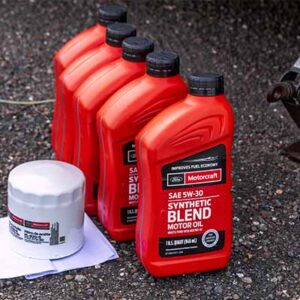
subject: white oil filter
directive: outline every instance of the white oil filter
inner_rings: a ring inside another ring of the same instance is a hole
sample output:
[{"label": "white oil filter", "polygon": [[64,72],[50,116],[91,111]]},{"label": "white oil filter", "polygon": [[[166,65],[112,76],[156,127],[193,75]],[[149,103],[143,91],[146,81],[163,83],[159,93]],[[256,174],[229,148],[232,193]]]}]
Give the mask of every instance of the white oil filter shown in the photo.
[{"label": "white oil filter", "polygon": [[19,165],[10,172],[8,180],[8,207],[10,239],[10,245],[14,251],[26,257],[41,259],[55,259],[68,256],[76,252],[83,246],[84,240],[83,230],[84,208],[85,179],[83,173],[73,165],[63,162],[47,160],[29,162]]}]

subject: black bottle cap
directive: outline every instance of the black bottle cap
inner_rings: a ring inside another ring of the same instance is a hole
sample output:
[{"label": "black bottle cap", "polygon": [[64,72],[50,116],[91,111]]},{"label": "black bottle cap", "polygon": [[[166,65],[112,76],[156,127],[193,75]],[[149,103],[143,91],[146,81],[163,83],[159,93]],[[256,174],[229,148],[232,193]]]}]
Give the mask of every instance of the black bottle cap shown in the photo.
[{"label": "black bottle cap", "polygon": [[188,79],[189,91],[191,95],[200,96],[214,96],[219,95],[224,93],[224,79],[223,75],[215,73],[205,73],[197,72],[192,74],[191,74]]},{"label": "black bottle cap", "polygon": [[111,46],[117,47],[121,47],[123,40],[128,37],[136,35],[136,31],[135,27],[127,23],[114,23],[108,25],[106,31],[106,43],[110,45]]},{"label": "black bottle cap", "polygon": [[127,21],[127,10],[123,6],[110,4],[105,4],[100,7],[99,12],[98,21],[100,25],[106,26],[112,23],[118,22],[122,22],[122,23]]},{"label": "black bottle cap", "polygon": [[146,55],[154,50],[154,42],[151,40],[146,38],[140,37],[128,37],[123,41],[122,46],[122,51],[123,49],[122,55],[125,60],[136,62],[142,62],[146,60]]},{"label": "black bottle cap", "polygon": [[146,58],[147,64],[147,74],[148,74],[154,77],[170,77],[179,74],[179,57],[175,52],[169,51],[154,51],[156,52],[149,53]]}]

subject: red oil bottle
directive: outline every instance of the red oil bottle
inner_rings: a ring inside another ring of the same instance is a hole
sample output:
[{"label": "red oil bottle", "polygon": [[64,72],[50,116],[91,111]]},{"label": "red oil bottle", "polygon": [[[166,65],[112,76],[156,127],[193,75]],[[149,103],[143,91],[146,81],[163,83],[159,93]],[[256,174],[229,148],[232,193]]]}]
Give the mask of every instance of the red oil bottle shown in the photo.
[{"label": "red oil bottle", "polygon": [[140,37],[129,37],[124,40],[122,46],[122,58],[116,60],[100,69],[90,76],[80,87],[75,94],[73,102],[74,107],[75,129],[75,134],[74,157],[73,164],[79,167],[83,172],[86,178],[86,188],[85,209],[88,214],[97,215],[97,199],[99,175],[99,159],[98,140],[96,124],[96,113],[110,96],[123,86],[133,80],[145,74],[146,68],[145,58],[147,54],[153,51],[154,45],[152,41],[148,39]]},{"label": "red oil bottle", "polygon": [[[82,55],[87,52],[103,44],[105,40],[106,28],[107,25],[116,22],[126,22],[127,17],[127,13],[125,8],[121,6],[117,5],[106,4],[101,6],[99,10],[98,23],[94,27],[89,28],[77,35],[65,44],[56,54],[54,58],[54,65],[55,83],[59,82],[58,81],[59,77],[66,68],[74,61]],[[52,125],[52,144],[53,150],[55,143],[55,128],[57,121],[60,117],[60,107],[58,102],[55,103],[54,115]],[[58,87],[56,83],[56,95],[59,91]]]},{"label": "red oil bottle", "polygon": [[61,118],[58,122],[56,128],[55,154],[57,159],[67,162],[72,163],[73,159],[74,137],[74,130],[73,105],[72,101],[75,92],[84,81],[97,70],[107,64],[121,57],[122,51],[121,45],[123,40],[127,37],[136,35],[136,30],[133,26],[126,23],[115,23],[107,26],[106,41],[103,45],[83,55],[71,64],[61,75],[58,82],[59,90],[56,101],[61,104]]},{"label": "red oil bottle", "polygon": [[233,112],[223,93],[223,76],[212,73],[197,73],[189,77],[189,84],[190,94],[184,99],[166,109],[146,125],[136,138],[137,156],[140,179],[140,193],[137,225],[136,232],[136,248],[139,258],[147,270],[154,276],[171,276],[185,273],[206,271],[225,267],[230,259],[232,237],[231,150],[233,139],[234,121]]},{"label": "red oil bottle", "polygon": [[158,113],[171,104],[183,98],[187,93],[187,88],[179,73],[179,58],[175,53],[166,51],[160,52],[153,52],[147,55],[147,73],[143,76],[131,82],[114,94],[104,105],[97,114],[97,121],[100,149],[100,174],[98,200],[98,216],[111,236],[115,239],[121,241],[134,239],[138,199],[138,177],[135,153],[135,136],[144,126],[151,119]]}]

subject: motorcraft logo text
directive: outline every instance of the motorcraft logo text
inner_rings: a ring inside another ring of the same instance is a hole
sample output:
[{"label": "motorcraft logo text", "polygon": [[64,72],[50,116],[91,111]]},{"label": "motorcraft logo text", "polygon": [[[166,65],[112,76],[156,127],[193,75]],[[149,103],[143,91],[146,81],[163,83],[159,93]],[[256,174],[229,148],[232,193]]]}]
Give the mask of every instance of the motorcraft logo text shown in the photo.
[{"label": "motorcraft logo text", "polygon": [[175,186],[186,185],[201,184],[219,182],[222,180],[222,170],[220,169],[212,169],[214,170],[209,170],[190,172],[172,174],[168,174],[167,177],[167,186]]}]

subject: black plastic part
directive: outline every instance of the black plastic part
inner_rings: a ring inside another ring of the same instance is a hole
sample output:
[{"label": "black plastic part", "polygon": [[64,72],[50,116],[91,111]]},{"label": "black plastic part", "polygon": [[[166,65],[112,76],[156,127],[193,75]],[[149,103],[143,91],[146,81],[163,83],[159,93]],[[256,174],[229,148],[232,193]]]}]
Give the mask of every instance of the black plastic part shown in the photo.
[{"label": "black plastic part", "polygon": [[268,93],[267,98],[268,102],[273,103],[271,102],[276,102],[281,100],[284,101],[288,101],[295,96],[296,96],[296,90],[294,85],[293,82],[287,81],[283,81],[285,82],[280,82],[275,84]]},{"label": "black plastic part", "polygon": [[122,46],[122,56],[125,60],[135,62],[144,62],[146,59],[147,54],[153,51],[154,49],[154,42],[151,40],[146,38],[140,37],[128,37],[123,41]]},{"label": "black plastic part", "polygon": [[122,45],[123,40],[128,37],[135,36],[136,36],[136,28],[133,26],[127,23],[115,23],[108,25],[106,31],[106,43],[114,47],[121,47]]},{"label": "black plastic part", "polygon": [[300,141],[298,141],[285,148],[283,153],[291,159],[300,163]]},{"label": "black plastic part", "polygon": [[224,93],[224,79],[223,75],[215,73],[205,73],[197,72],[192,74],[191,74],[188,79],[189,91],[190,94],[196,96],[214,96],[219,95]]},{"label": "black plastic part", "polygon": [[[299,80],[297,84],[297,78],[299,79],[300,75],[300,56],[298,59],[290,69],[281,76],[279,82],[275,83],[269,91],[267,97],[268,102],[273,102],[282,101],[289,114],[298,127],[300,129],[300,85]],[[300,140],[284,149],[284,154],[291,159],[295,161],[300,162]]]},{"label": "black plastic part", "polygon": [[180,62],[179,57],[175,52],[169,51],[157,51],[150,53],[146,56],[147,68],[147,74],[154,77],[168,77],[175,76],[179,74],[179,66]]},{"label": "black plastic part", "polygon": [[296,124],[299,129],[300,129],[300,102],[296,100],[298,99],[293,98],[288,101],[282,101],[289,114],[293,120]]},{"label": "black plastic part", "polygon": [[297,84],[297,80],[300,76],[300,57],[288,71],[284,73],[279,82],[275,83],[268,93],[267,98],[268,102],[275,102],[281,100],[291,117],[298,127],[300,129],[300,83]]},{"label": "black plastic part", "polygon": [[118,22],[125,23],[127,20],[127,11],[125,7],[119,5],[109,4],[105,4],[100,7],[99,12],[98,21],[100,25],[106,26],[113,23]]}]

